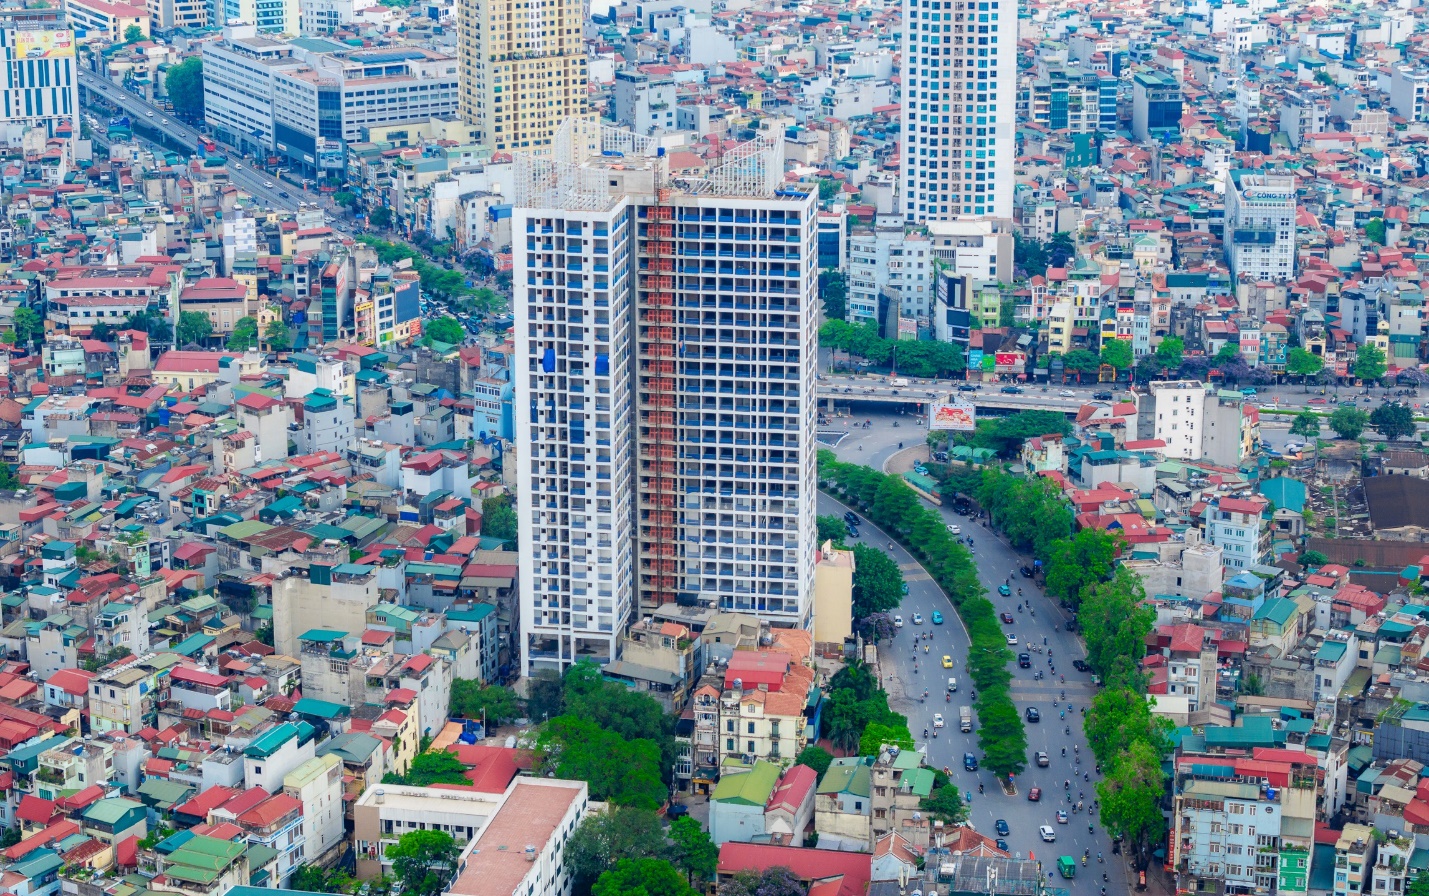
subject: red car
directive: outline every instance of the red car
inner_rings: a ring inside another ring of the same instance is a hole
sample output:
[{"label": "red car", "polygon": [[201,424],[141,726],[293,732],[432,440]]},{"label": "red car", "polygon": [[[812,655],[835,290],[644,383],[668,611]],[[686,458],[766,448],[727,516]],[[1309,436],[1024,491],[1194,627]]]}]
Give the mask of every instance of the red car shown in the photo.
[{"label": "red car", "polygon": [[1040,801],[1041,797],[1041,790],[1037,787],[1033,787],[1028,792],[1028,801]]},{"label": "red car", "polygon": [[1324,398],[1313,398],[1308,400],[1308,404],[1316,404],[1323,405],[1327,403],[1327,400]]},{"label": "red car", "polygon": [[1014,624],[1014,619],[1011,613],[1003,612],[999,615],[1003,624]]}]

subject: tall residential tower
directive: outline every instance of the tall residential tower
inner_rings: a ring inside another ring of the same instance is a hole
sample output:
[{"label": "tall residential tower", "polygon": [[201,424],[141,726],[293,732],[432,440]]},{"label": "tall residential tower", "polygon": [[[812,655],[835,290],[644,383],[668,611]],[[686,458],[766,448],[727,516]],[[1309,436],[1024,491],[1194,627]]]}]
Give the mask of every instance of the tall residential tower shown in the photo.
[{"label": "tall residential tower", "polygon": [[902,209],[905,219],[915,222],[977,216],[1011,219],[1013,212],[1018,7],[1016,0],[904,0],[903,86]]},{"label": "tall residential tower", "polygon": [[510,0],[457,0],[458,52],[460,63],[460,114],[477,127],[477,141],[497,151],[530,150],[550,146],[560,126],[568,119],[585,117],[588,111],[586,54],[582,40],[584,5],[580,0],[541,0],[537,2]]},{"label": "tall residential tower", "polygon": [[816,547],[813,395],[816,357],[816,197],[782,190],[782,141],[757,141],[733,149],[707,179],[671,181],[666,158],[651,139],[575,120],[561,130],[549,156],[516,155],[513,226],[518,415],[523,673],[566,666],[582,658],[612,661],[632,614],[668,603],[701,604],[756,615],[778,626],[809,627]]}]

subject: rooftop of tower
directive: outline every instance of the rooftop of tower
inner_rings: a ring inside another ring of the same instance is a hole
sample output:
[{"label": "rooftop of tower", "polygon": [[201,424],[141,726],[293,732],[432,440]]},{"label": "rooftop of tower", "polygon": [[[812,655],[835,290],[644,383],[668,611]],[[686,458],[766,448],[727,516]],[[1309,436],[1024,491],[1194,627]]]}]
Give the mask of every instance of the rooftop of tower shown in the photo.
[{"label": "rooftop of tower", "polygon": [[759,198],[772,198],[785,194],[805,197],[803,190],[782,190],[784,171],[784,143],[781,137],[762,135],[732,148],[702,177],[671,177],[666,150],[655,139],[583,119],[570,119],[559,130],[549,152],[518,153],[514,156],[516,207],[600,210],[612,207],[623,195],[652,195],[665,190],[684,195]]}]

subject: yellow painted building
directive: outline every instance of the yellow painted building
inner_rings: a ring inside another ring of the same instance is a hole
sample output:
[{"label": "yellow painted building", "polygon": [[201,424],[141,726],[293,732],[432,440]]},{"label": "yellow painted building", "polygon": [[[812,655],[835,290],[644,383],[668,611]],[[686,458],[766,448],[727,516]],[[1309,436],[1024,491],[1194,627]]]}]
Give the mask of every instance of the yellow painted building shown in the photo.
[{"label": "yellow painted building", "polygon": [[852,633],[852,586],[855,564],[853,551],[835,549],[831,540],[822,545],[815,571],[814,587],[815,595],[815,642],[821,644],[842,644]]},{"label": "yellow painted building", "polygon": [[459,44],[460,113],[476,127],[476,139],[496,151],[527,150],[549,145],[566,119],[588,116],[587,59],[582,38],[584,4],[570,0],[545,0],[540,4],[510,0],[459,0],[457,7]]}]

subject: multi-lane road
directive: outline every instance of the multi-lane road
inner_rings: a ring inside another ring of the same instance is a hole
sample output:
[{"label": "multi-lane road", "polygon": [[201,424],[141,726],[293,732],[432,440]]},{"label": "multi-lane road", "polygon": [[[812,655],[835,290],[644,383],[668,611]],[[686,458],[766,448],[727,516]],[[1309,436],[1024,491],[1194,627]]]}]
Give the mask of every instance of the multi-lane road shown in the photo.
[{"label": "multi-lane road", "polygon": [[[979,576],[999,613],[1009,612],[1015,621],[1003,629],[1019,639],[1012,653],[1026,652],[1028,644],[1050,651],[1057,673],[1052,674],[1047,653],[1031,653],[1032,668],[1013,667],[1012,698],[1023,717],[1030,706],[1039,709],[1041,722],[1026,724],[1028,746],[1027,769],[1017,777],[1016,795],[1006,795],[989,772],[964,770],[963,754],[971,752],[982,762],[976,734],[958,732],[958,707],[972,704],[972,684],[965,672],[969,640],[945,593],[900,545],[891,552],[903,571],[910,590],[898,611],[905,625],[882,653],[882,669],[894,709],[908,716],[913,735],[927,752],[928,765],[948,768],[955,784],[971,798],[970,821],[982,834],[997,838],[996,821],[1005,820],[1011,832],[1005,837],[1011,853],[1036,857],[1054,876],[1054,886],[1068,886],[1076,895],[1093,896],[1105,885],[1110,893],[1128,893],[1132,876],[1123,855],[1113,855],[1111,842],[1096,815],[1069,812],[1067,824],[1056,823],[1057,809],[1070,810],[1066,794],[1091,806],[1098,777],[1082,731],[1082,711],[1095,692],[1088,675],[1074,671],[1071,661],[1086,656],[1077,637],[1065,629],[1066,615],[1018,570],[1031,559],[1016,553],[980,522],[938,507],[946,523],[959,526],[963,537],[971,536]],[[908,419],[886,414],[859,436],[868,440],[866,452],[841,441],[835,451],[844,459],[880,466],[904,432],[916,440],[923,431],[905,425]],[[1089,865],[1078,864],[1074,881],[1055,879],[1055,860],[1060,855],[1081,856],[1089,851]],[[859,538],[885,550],[891,540],[865,519]],[[819,513],[841,515],[845,508],[826,495],[819,496]],[[1037,830],[1044,824],[1055,829],[1056,842],[1043,843]],[[1033,759],[1038,750],[1048,753],[1050,765],[1040,769]],[[934,713],[942,713],[946,725],[932,738]],[[1002,597],[996,589],[1010,578],[1011,597]],[[1042,800],[1034,802],[1027,798],[1031,787],[1041,788]],[[947,693],[947,678],[958,678],[958,692]],[[944,617],[941,626],[930,623],[935,609]],[[953,658],[953,669],[941,667],[944,653]],[[915,613],[922,617],[922,625],[912,624]],[[1061,719],[1069,699],[1073,708]],[[906,426],[891,428],[896,419]]]},{"label": "multi-lane road", "polygon": [[[164,134],[190,154],[194,152],[201,133],[141,97],[91,72],[79,70],[79,84],[87,92],[95,93],[108,105],[122,110],[129,118],[134,127]],[[317,193],[283,181],[275,180],[274,176],[254,168],[235,154],[230,156],[228,167],[230,181],[270,208],[295,211],[301,202],[323,204],[324,198]],[[289,193],[286,198],[280,192]],[[85,106],[94,107],[91,102]]]}]

